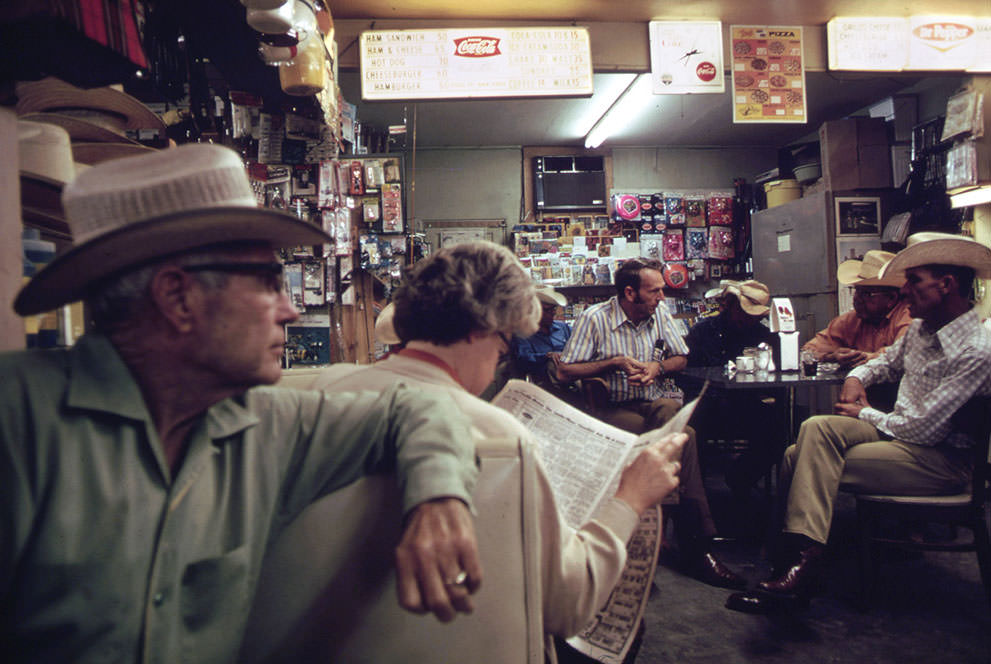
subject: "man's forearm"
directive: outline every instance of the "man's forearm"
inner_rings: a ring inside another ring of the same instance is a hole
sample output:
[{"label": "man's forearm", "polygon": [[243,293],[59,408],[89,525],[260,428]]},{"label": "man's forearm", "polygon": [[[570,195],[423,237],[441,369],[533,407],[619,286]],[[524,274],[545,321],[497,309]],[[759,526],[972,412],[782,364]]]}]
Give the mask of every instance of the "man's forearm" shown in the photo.
[{"label": "man's forearm", "polygon": [[667,374],[680,372],[688,365],[687,356],[681,355],[677,355],[664,359],[661,363],[662,373]]},{"label": "man's forearm", "polygon": [[583,378],[598,376],[614,369],[614,358],[592,361],[591,362],[561,363],[557,363],[557,379],[564,381],[571,381]]}]

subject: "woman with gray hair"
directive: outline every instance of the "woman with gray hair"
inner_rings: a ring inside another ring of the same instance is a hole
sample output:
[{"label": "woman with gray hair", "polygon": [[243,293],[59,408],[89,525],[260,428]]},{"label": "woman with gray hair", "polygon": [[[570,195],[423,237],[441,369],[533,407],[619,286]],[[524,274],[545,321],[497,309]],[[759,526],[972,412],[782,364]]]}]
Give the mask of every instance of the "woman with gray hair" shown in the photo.
[{"label": "woman with gray hair", "polygon": [[[324,371],[311,387],[328,391],[383,389],[399,380],[425,390],[445,393],[474,424],[477,445],[483,439],[521,440],[528,450],[535,446],[527,430],[511,414],[476,397],[492,382],[499,358],[509,352],[511,334],[529,335],[536,330],[541,309],[531,280],[510,250],[487,241],[443,248],[413,266],[393,296],[395,329],[405,348],[372,366],[337,365]],[[678,461],[686,436],[674,433],[644,451],[625,469],[615,495],[591,521],[575,532],[562,521],[544,470],[537,461],[539,493],[532,505],[540,525],[540,537],[533,540],[540,571],[534,585],[541,594],[543,634],[568,637],[584,627],[608,598],[626,562],[626,544],[644,510],[658,503],[677,486]],[[486,651],[464,654],[464,661],[505,662],[506,654]],[[488,556],[483,542],[479,552],[487,569],[508,564]],[[485,588],[481,589],[475,617],[485,626]],[[552,640],[546,639],[548,654],[553,652]],[[491,508],[480,501],[479,513]],[[509,573],[524,575],[523,568]]]}]

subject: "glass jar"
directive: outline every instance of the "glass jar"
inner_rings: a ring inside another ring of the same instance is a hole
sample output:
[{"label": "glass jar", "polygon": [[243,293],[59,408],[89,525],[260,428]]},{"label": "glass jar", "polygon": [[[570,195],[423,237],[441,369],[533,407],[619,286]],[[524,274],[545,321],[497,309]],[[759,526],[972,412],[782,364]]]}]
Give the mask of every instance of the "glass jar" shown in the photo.
[{"label": "glass jar", "polygon": [[279,70],[280,83],[283,91],[287,94],[297,96],[305,96],[314,95],[322,91],[326,84],[325,50],[323,42],[318,32],[309,35],[299,46],[296,54],[291,61],[280,65]]}]

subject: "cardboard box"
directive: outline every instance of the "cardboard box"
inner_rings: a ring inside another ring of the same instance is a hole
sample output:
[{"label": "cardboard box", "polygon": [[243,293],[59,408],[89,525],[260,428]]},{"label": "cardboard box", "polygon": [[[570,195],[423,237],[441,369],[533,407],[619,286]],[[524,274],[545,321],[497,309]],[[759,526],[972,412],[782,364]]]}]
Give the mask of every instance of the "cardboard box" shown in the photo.
[{"label": "cardboard box", "polygon": [[890,155],[885,121],[880,118],[857,117],[823,123],[819,130],[822,176],[826,189],[832,191],[839,191],[869,188],[884,188],[892,186]]}]

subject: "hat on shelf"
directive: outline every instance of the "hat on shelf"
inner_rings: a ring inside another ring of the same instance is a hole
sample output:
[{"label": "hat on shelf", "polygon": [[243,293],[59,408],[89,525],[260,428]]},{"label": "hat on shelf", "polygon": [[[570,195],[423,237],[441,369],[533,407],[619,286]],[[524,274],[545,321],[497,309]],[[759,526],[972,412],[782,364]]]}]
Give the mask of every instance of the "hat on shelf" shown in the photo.
[{"label": "hat on shelf", "polygon": [[263,242],[282,247],[329,242],[330,238],[316,226],[279,210],[258,207],[243,164],[236,152],[213,144],[189,144],[178,148],[110,161],[83,171],[63,189],[62,202],[75,244],[65,253],[57,257],[20,290],[13,307],[21,315],[41,313],[84,297],[94,285],[111,275],[169,255],[208,246],[242,242]]},{"label": "hat on shelf", "polygon": [[96,165],[110,160],[139,155],[156,151],[155,149],[135,142],[124,143],[102,142],[72,142],[72,149],[73,157],[76,162],[87,165]]},{"label": "hat on shelf", "polygon": [[61,127],[19,119],[17,123],[19,170],[22,177],[30,178],[60,189],[68,182],[74,179],[76,170],[74,164],[69,134]]},{"label": "hat on shelf", "polygon": [[395,330],[393,320],[395,308],[393,303],[389,303],[379,314],[375,321],[374,332],[375,340],[381,344],[386,345],[392,345],[399,344],[401,340]]},{"label": "hat on shelf", "polygon": [[851,286],[882,286],[900,288],[904,283],[904,275],[889,275],[883,278],[879,276],[884,265],[894,257],[894,253],[878,250],[869,250],[864,255],[863,260],[846,260],[837,267],[837,279],[840,284]]},{"label": "hat on shelf", "polygon": [[538,299],[543,303],[552,304],[563,307],[567,306],[568,302],[567,298],[562,294],[554,290],[554,288],[550,286],[541,286],[536,288],[536,294]]},{"label": "hat on shelf", "polygon": [[880,275],[883,278],[903,276],[906,269],[935,264],[964,266],[974,269],[978,278],[991,278],[991,249],[970,237],[938,232],[921,232],[910,235],[907,240],[906,247],[896,254],[882,269]]},{"label": "hat on shelf", "polygon": [[707,298],[712,298],[730,294],[736,296],[743,311],[748,314],[755,316],[761,316],[769,312],[770,295],[768,287],[764,284],[755,280],[738,281],[732,280],[721,280],[718,287],[709,290],[703,295]]}]

